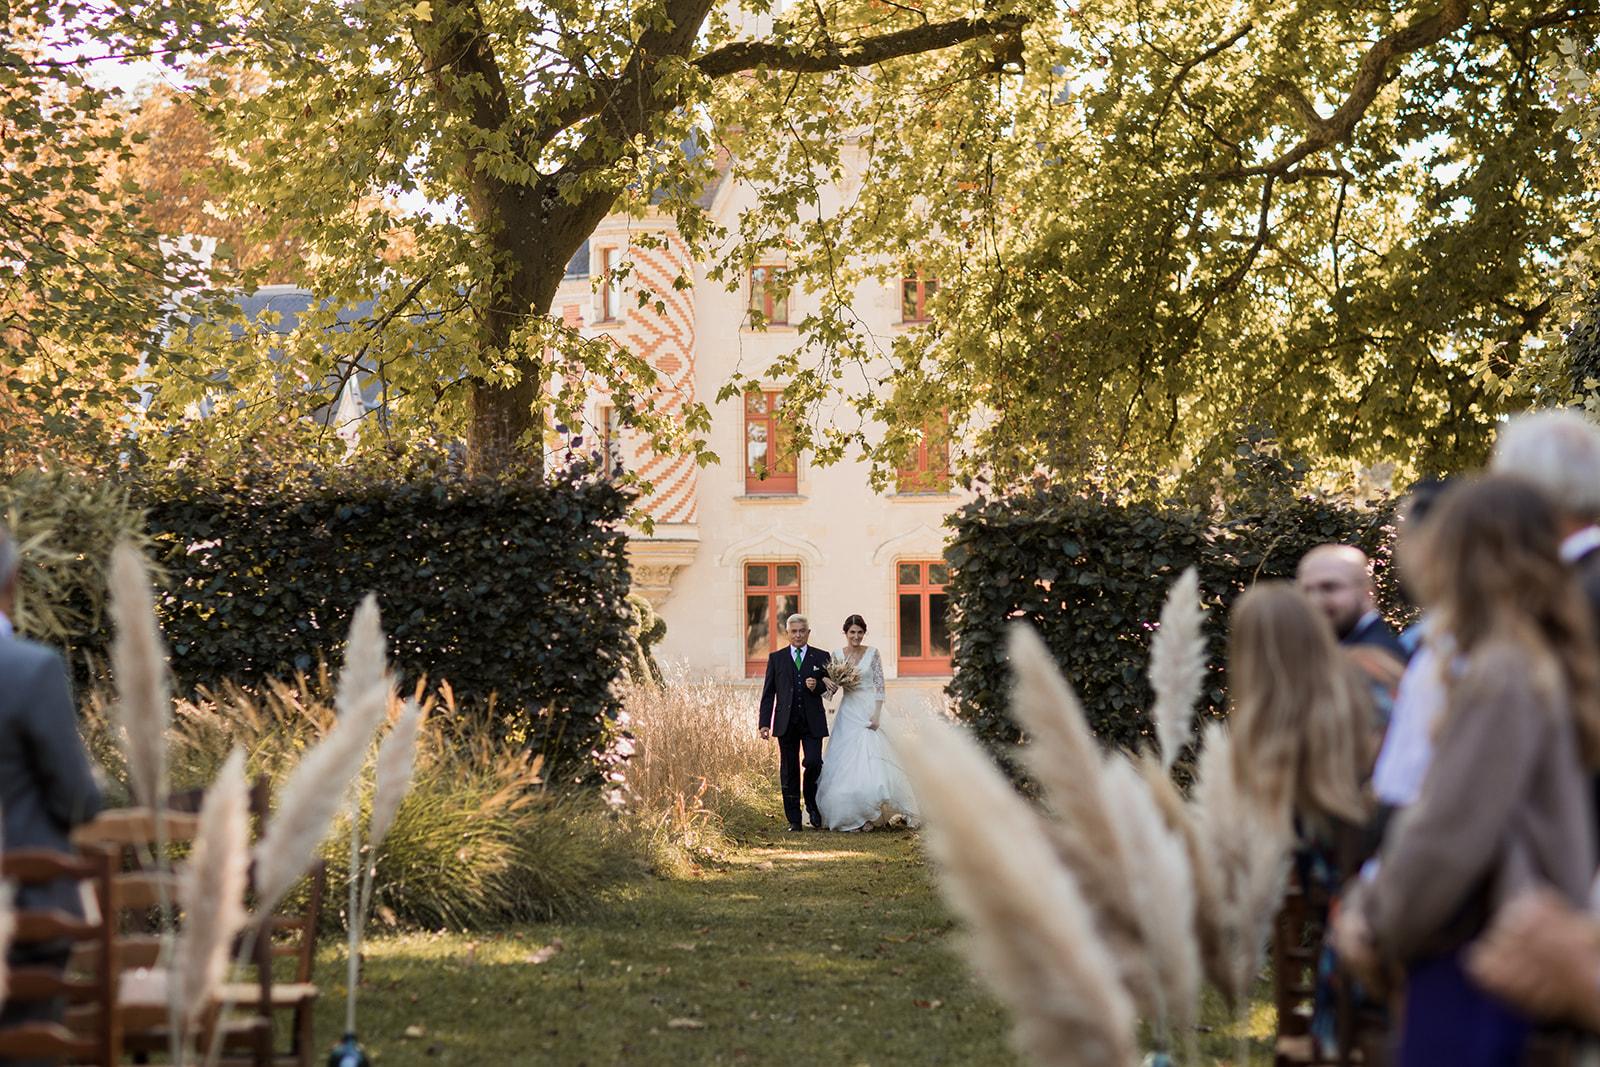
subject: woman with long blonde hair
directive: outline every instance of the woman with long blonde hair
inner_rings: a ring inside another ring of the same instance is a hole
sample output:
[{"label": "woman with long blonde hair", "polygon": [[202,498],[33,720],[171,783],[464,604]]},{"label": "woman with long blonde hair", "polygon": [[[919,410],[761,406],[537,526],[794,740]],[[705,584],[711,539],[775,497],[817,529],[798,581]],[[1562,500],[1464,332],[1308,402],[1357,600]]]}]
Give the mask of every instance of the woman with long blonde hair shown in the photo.
[{"label": "woman with long blonde hair", "polygon": [[1235,771],[1240,784],[1260,800],[1322,832],[1335,821],[1358,825],[1365,820],[1366,805],[1361,794],[1372,710],[1361,682],[1338,643],[1325,616],[1288,582],[1261,582],[1241,595],[1231,612],[1228,669]]},{"label": "woman with long blonde hair", "polygon": [[1589,612],[1559,554],[1560,534],[1550,503],[1533,485],[1508,476],[1489,476],[1449,489],[1414,542],[1401,544],[1401,563],[1434,619],[1429,632],[1444,667],[1446,702],[1421,792],[1387,831],[1375,876],[1342,911],[1335,933],[1341,955],[1358,970],[1373,971],[1380,960],[1406,968],[1406,1004],[1398,1061],[1401,1067],[1442,1063],[1463,1067],[1507,1067],[1521,1062],[1531,1030],[1529,1022],[1476,985],[1463,965],[1464,955],[1498,905],[1529,888],[1545,887],[1575,905],[1585,898],[1596,864],[1590,770],[1600,764],[1600,689]]}]

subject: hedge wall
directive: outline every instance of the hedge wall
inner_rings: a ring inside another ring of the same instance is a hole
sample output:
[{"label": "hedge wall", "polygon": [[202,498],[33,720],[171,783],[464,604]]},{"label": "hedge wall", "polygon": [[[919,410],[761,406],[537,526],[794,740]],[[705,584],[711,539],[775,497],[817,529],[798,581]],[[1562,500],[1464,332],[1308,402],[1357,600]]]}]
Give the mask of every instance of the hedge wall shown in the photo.
[{"label": "hedge wall", "polygon": [[1112,503],[1053,488],[1030,494],[978,500],[950,518],[954,537],[946,553],[953,570],[950,592],[953,626],[958,636],[951,693],[961,714],[996,752],[1003,754],[1019,737],[1006,711],[1009,678],[1005,655],[1007,621],[1025,618],[1036,627],[1079,692],[1097,733],[1108,742],[1129,747],[1149,730],[1144,711],[1151,699],[1146,677],[1149,637],[1170,583],[1187,565],[1196,564],[1208,609],[1211,673],[1203,714],[1221,715],[1224,703],[1225,620],[1231,600],[1256,578],[1292,578],[1299,556],[1325,541],[1360,544],[1376,560],[1381,600],[1396,619],[1401,612],[1389,555],[1392,507],[1365,508],[1294,498],[1246,512],[1217,516],[1175,506]]},{"label": "hedge wall", "polygon": [[612,684],[627,665],[633,619],[622,523],[629,500],[610,483],[572,474],[547,485],[485,485],[437,480],[328,484],[212,487],[165,482],[147,494],[148,527],[169,577],[161,608],[176,677],[184,689],[231,679],[244,683],[314,669],[320,661],[337,662],[352,610],[366,592],[376,592],[403,687],[422,676],[451,683],[460,707],[506,735],[556,759],[582,757],[601,740],[612,705]]}]

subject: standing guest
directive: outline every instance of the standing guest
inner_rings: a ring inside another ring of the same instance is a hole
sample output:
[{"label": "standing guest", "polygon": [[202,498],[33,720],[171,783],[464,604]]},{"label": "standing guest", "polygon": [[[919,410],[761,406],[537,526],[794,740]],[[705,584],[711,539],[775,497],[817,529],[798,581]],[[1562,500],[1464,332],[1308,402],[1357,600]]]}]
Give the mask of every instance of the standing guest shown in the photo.
[{"label": "standing guest", "polygon": [[[1447,635],[1438,633],[1427,613],[1399,637],[1412,656],[1398,685],[1389,723],[1372,775],[1372,788],[1380,806],[1375,823],[1378,834],[1396,809],[1415,801],[1431,756],[1434,725],[1445,704],[1440,649],[1449,643]],[[1413,599],[1420,599],[1411,570],[1414,558],[1406,549],[1407,543],[1416,540],[1450,482],[1431,479],[1413,487],[1401,512],[1399,531],[1402,585]]]},{"label": "standing guest", "polygon": [[1402,664],[1408,657],[1398,638],[1378,612],[1369,559],[1358,547],[1340,544],[1324,544],[1311,549],[1300,561],[1297,571],[1297,586],[1329,619],[1340,642],[1347,647],[1374,646],[1389,653]]},{"label": "standing guest", "polygon": [[[3,842],[6,849],[39,848],[70,852],[70,829],[97,813],[101,797],[77,728],[77,716],[63,659],[53,649],[15,636],[12,625],[20,560],[17,544],[0,524],[0,811],[3,815]],[[81,905],[74,885],[23,887],[15,904],[20,908],[57,908],[81,916]],[[70,946],[32,944],[15,948],[9,958],[12,966],[65,967]],[[60,1008],[33,1003],[0,1006],[0,1027],[57,1016]]]},{"label": "standing guest", "polygon": [[1519,476],[1532,482],[1546,493],[1556,511],[1563,560],[1572,568],[1596,618],[1600,622],[1600,506],[1600,427],[1575,410],[1549,410],[1520,416],[1509,421],[1497,436],[1491,467],[1495,472]]},{"label": "standing guest", "polygon": [[[1360,788],[1368,760],[1368,740],[1372,713],[1364,679],[1341,649],[1325,616],[1289,583],[1263,581],[1245,592],[1235,603],[1230,617],[1228,665],[1235,774],[1242,785],[1293,825],[1296,833],[1295,871],[1308,901],[1337,901],[1339,888],[1364,859],[1366,803]],[[1316,965],[1310,1033],[1320,1055],[1332,1057],[1338,1048],[1336,965],[1332,951],[1322,950]],[[1326,929],[1327,910],[1322,907],[1307,915],[1315,932]]]},{"label": "standing guest", "polygon": [[1351,660],[1367,680],[1372,709],[1369,761],[1387,729],[1408,654],[1377,610],[1369,560],[1361,550],[1351,545],[1325,544],[1310,550],[1300,561],[1297,571],[1297,587],[1327,618]]},{"label": "standing guest", "polygon": [[1321,836],[1336,823],[1361,824],[1366,814],[1360,787],[1364,770],[1363,745],[1370,713],[1359,676],[1344,657],[1325,618],[1294,587],[1284,582],[1262,582],[1247,590],[1234,605],[1230,619],[1228,663],[1235,765],[1239,781],[1266,803]]},{"label": "standing guest", "polygon": [[1385,837],[1376,873],[1348,897],[1335,925],[1335,944],[1345,964],[1358,973],[1375,973],[1384,961],[1405,967],[1406,989],[1398,1061],[1402,1067],[1450,1063],[1454,1067],[1510,1067],[1520,1062],[1532,1028],[1526,1016],[1480,987],[1466,969],[1467,954],[1500,903],[1530,888],[1546,886],[1574,906],[1585,898],[1595,867],[1594,816],[1589,794],[1589,769],[1600,762],[1600,683],[1590,616],[1562,561],[1556,515],[1538,488],[1514,478],[1491,476],[1449,489],[1418,536],[1402,545],[1403,559],[1438,627],[1453,639],[1452,667],[1445,677],[1447,704],[1437,730],[1432,761],[1416,802],[1399,815]]}]

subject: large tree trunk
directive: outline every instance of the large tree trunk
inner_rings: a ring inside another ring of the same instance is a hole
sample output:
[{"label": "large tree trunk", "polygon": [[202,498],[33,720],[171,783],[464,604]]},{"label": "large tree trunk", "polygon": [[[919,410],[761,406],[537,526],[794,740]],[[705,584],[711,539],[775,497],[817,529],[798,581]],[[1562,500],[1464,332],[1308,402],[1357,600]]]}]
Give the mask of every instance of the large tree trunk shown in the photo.
[{"label": "large tree trunk", "polygon": [[[512,347],[518,325],[534,317],[549,315],[565,266],[553,269],[545,262],[528,262],[522,241],[506,241],[508,247],[500,250],[500,261],[507,264],[481,322],[477,345],[481,358],[490,366],[512,363],[520,376],[509,386],[480,379],[472,380],[467,441],[467,474],[472,477],[513,474],[537,480],[544,476],[545,428],[544,384],[549,372],[543,351],[515,352]],[[515,220],[508,231],[519,232]]]}]

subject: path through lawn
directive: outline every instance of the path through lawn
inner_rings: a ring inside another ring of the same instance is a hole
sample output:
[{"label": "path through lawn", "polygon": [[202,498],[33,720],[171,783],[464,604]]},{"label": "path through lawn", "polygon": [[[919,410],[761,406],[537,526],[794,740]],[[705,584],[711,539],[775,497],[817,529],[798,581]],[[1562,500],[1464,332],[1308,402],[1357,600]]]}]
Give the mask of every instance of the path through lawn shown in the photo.
[{"label": "path through lawn", "polygon": [[[876,1065],[881,1064],[1011,1064],[1002,1013],[971,979],[953,952],[953,928],[930,883],[915,837],[908,833],[762,833],[726,861],[691,878],[646,880],[582,921],[539,925],[492,935],[413,935],[385,937],[370,944],[362,1000],[362,1036],[380,1065],[457,1063],[589,1065],[768,1064]],[[323,957],[318,1039],[325,1048],[342,1026],[343,953],[330,947]]]}]

